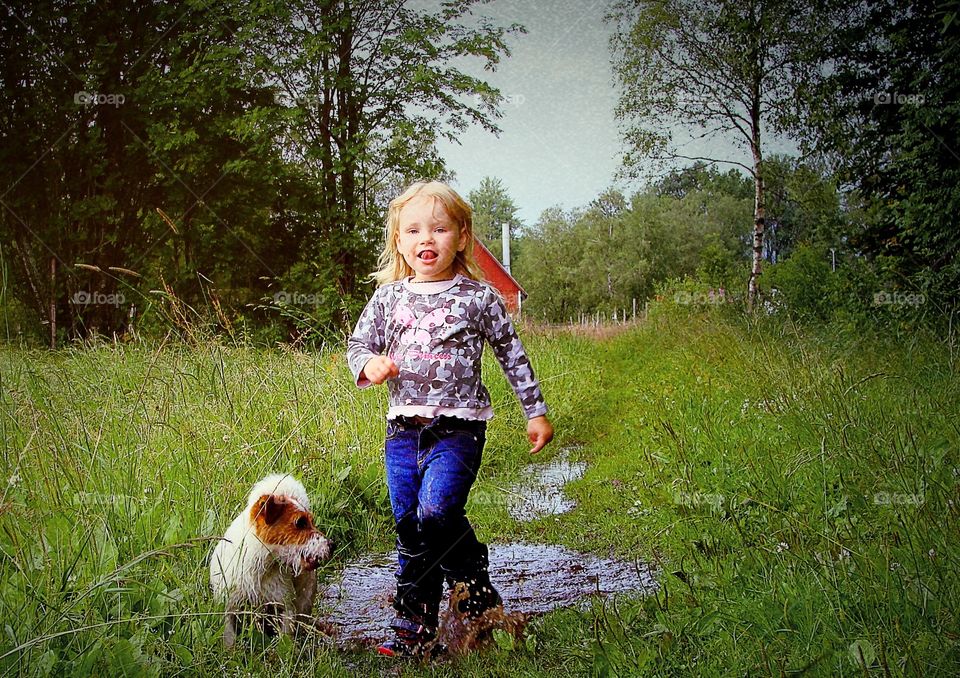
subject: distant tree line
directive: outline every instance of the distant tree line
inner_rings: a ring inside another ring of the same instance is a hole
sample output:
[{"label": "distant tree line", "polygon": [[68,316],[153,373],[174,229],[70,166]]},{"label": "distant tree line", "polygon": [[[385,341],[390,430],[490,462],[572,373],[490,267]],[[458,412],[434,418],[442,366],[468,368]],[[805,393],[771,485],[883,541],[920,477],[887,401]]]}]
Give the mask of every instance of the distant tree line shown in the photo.
[{"label": "distant tree line", "polygon": [[[749,229],[751,258],[748,297],[751,302],[764,286],[761,263],[788,255],[791,235],[783,230],[798,218],[807,220],[804,204],[819,203],[816,231],[803,236],[819,258],[831,247],[831,270],[837,253],[852,258],[874,288],[917,293],[930,317],[952,314],[960,297],[960,234],[954,223],[960,201],[960,77],[960,2],[956,0],[867,0],[863,2],[776,0],[624,0],[615,4],[610,16],[617,28],[612,44],[614,68],[622,89],[618,115],[624,126],[624,168],[633,177],[652,161],[697,160],[684,151],[689,140],[715,136],[743,149],[750,160],[742,163],[739,157],[713,157],[700,160],[741,165],[753,181],[753,227]],[[793,138],[801,147],[805,162],[788,177],[767,157],[766,146],[771,134]],[[773,190],[785,191],[796,204],[778,206]],[[831,198],[822,192],[835,185],[841,189]]]},{"label": "distant tree line", "polygon": [[[642,304],[670,279],[689,277],[741,296],[747,288],[752,252],[749,226],[754,208],[754,182],[736,169],[724,172],[699,161],[688,168],[673,171],[628,198],[618,191],[609,190],[585,208],[566,211],[556,208],[546,210],[535,224],[522,230],[515,247],[514,273],[530,296],[525,310],[535,317],[561,323],[585,314],[621,315],[625,308],[632,315],[634,299]],[[768,224],[763,256],[769,264],[789,258],[798,247],[840,248],[853,215],[843,208],[837,187],[794,159],[774,155],[768,159]]]},{"label": "distant tree line", "polygon": [[[506,40],[522,26],[499,26],[474,14],[481,0],[427,6],[403,1],[313,0],[112,4],[11,2],[0,6],[0,299],[0,338],[28,337],[54,343],[93,335],[186,328],[201,319],[217,330],[267,341],[321,338],[346,328],[369,293],[364,283],[381,244],[384,205],[407,181],[424,177],[450,178],[435,143],[477,124],[494,131],[501,94],[458,68],[467,59],[493,69],[508,52]],[[921,301],[926,318],[950,317],[960,300],[960,119],[960,0],[866,0],[862,2],[775,0],[625,0],[613,4],[611,58],[619,83],[625,178],[656,168],[632,194],[610,190],[580,209],[547,209],[535,224],[522,225],[502,181],[490,177],[468,195],[476,208],[477,231],[499,257],[502,227],[512,233],[514,273],[530,294],[527,311],[558,322],[586,311],[612,312],[658,294],[668,281],[687,277],[762,302],[775,286],[796,310],[823,319],[841,304],[870,306],[874,294]],[[740,145],[748,158],[701,158],[685,153],[674,122],[685,125],[689,137],[717,135]],[[791,138],[801,147],[801,159],[773,155],[767,148],[772,135]]]},{"label": "distant tree line", "polygon": [[476,124],[495,130],[500,94],[454,65],[472,57],[489,70],[507,53],[506,37],[523,29],[476,19],[473,0],[417,10],[404,1],[292,0],[145,3],[123,0],[111,4],[10,2],[0,7],[0,136],[0,265],[5,338],[19,333],[71,339],[128,331],[133,315],[147,312],[146,324],[165,314],[186,324],[200,316],[211,316],[220,331],[257,333],[270,324],[279,339],[344,327],[368,293],[362,286],[380,247],[384,203],[412,178],[446,176],[434,142]]}]

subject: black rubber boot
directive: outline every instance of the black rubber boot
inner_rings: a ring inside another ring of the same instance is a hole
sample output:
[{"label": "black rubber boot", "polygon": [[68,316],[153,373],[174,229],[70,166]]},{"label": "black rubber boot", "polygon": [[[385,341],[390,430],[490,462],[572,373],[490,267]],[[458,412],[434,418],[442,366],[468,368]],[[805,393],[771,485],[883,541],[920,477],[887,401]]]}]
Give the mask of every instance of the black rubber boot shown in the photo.
[{"label": "black rubber boot", "polygon": [[450,568],[445,572],[448,584],[452,589],[458,583],[462,583],[466,588],[467,597],[459,602],[457,606],[458,612],[472,618],[477,618],[487,610],[502,605],[502,599],[499,593],[490,581],[488,549],[486,545],[478,543],[469,557],[458,563],[456,569]]},{"label": "black rubber boot", "polygon": [[[415,606],[407,602],[398,607],[399,615],[389,624],[394,631],[394,637],[377,646],[377,653],[390,657],[422,657],[433,658],[442,654],[446,649],[435,642],[437,629],[438,613],[438,605],[419,604]],[[410,613],[410,608],[417,608],[415,613]]]}]

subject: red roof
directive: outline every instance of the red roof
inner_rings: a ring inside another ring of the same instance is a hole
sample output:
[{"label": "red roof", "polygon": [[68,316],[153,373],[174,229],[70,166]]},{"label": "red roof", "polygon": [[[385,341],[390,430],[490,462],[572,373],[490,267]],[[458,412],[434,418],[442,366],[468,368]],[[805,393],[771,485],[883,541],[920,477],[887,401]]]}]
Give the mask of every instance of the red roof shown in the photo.
[{"label": "red roof", "polygon": [[520,299],[526,299],[528,295],[501,263],[486,247],[479,239],[475,237],[474,257],[486,277],[488,282],[496,288],[504,298],[509,312],[516,313],[520,310]]}]

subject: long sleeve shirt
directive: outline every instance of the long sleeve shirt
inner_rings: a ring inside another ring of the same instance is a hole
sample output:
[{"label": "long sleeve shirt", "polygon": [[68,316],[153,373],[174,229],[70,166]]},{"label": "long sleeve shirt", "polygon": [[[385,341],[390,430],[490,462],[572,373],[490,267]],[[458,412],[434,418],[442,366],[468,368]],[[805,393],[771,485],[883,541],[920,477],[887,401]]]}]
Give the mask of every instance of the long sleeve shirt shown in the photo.
[{"label": "long sleeve shirt", "polygon": [[399,376],[387,381],[389,400],[388,419],[403,416],[457,416],[465,419],[486,420],[493,416],[489,393],[481,380],[481,360],[484,344],[489,343],[528,419],[545,414],[547,410],[539,384],[500,296],[487,284],[457,274],[452,281],[414,283],[407,279],[380,286],[366,305],[348,342],[347,360],[357,385],[362,388],[372,385],[362,373],[366,363],[375,355],[389,355],[399,367]]}]

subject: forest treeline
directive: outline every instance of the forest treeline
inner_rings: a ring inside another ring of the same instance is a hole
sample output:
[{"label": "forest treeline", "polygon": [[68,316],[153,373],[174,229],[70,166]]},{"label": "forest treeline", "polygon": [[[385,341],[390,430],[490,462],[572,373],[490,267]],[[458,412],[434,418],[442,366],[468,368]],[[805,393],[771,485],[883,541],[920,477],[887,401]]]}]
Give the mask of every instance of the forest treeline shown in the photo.
[{"label": "forest treeline", "polygon": [[[482,19],[482,2],[430,3],[312,0],[227,2],[9,3],[0,8],[0,135],[0,297],[3,340],[56,344],[93,335],[120,336],[209,324],[217,331],[269,342],[324,338],[347,328],[370,291],[366,278],[379,252],[385,203],[413,178],[450,178],[435,143],[477,124],[495,132],[502,95],[463,64],[495,69],[525,29]],[[670,279],[720,289],[737,299],[755,279],[763,300],[790,312],[826,319],[842,308],[872,315],[907,314],[923,323],[949,317],[958,302],[960,232],[953,223],[960,208],[957,2],[870,0],[850,8],[839,2],[638,0],[610,4],[607,19],[617,28],[609,51],[620,89],[625,176],[635,176],[638,158],[663,158],[667,139],[637,132],[659,106],[669,106],[682,122],[701,125],[700,112],[726,109],[734,133],[747,131],[754,161],[733,171],[704,158],[675,164],[628,192],[609,190],[581,209],[547,209],[535,224],[520,224],[506,188],[493,177],[469,193],[476,208],[478,231],[498,255],[497,234],[505,221],[513,234],[513,271],[529,293],[527,313],[560,322],[585,312],[609,314],[665,292]],[[761,128],[795,140],[803,157],[766,156]],[[688,78],[650,80],[667,66]],[[690,108],[690,82],[701,89]]]}]

